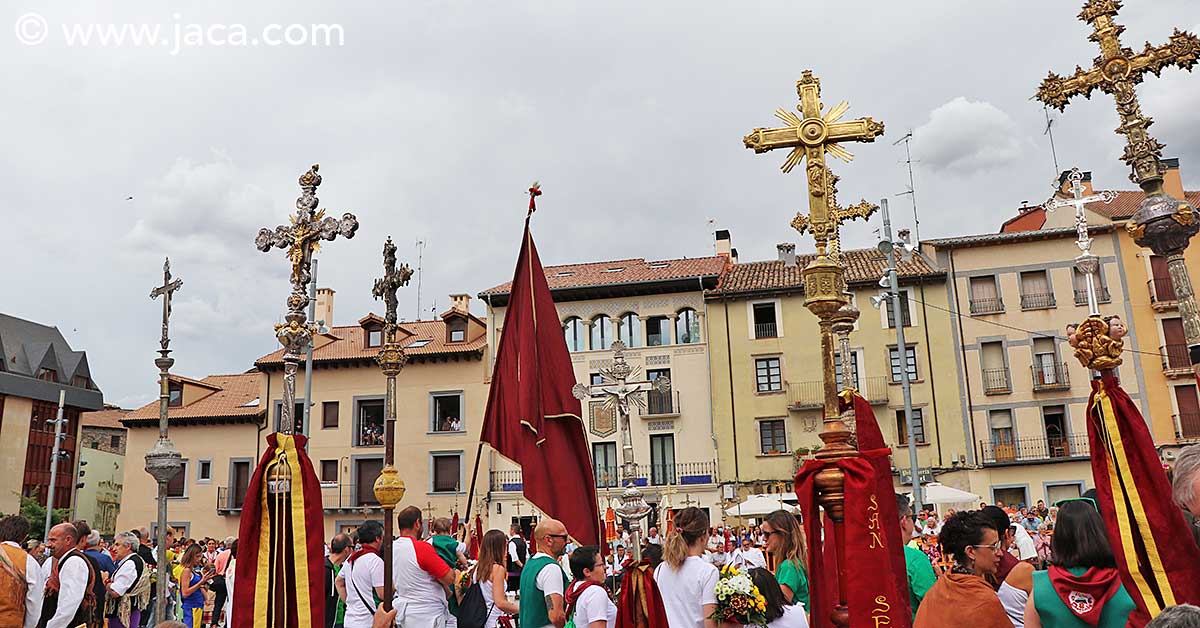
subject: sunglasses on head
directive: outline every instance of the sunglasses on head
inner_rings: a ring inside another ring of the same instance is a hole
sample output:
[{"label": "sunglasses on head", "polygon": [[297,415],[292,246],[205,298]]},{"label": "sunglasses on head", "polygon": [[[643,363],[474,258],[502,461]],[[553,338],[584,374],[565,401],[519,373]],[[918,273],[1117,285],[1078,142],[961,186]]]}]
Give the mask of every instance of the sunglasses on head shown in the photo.
[{"label": "sunglasses on head", "polygon": [[1086,497],[1077,497],[1073,498],[1068,498],[1056,501],[1052,505],[1060,508],[1063,504],[1071,502],[1080,501],[1090,504],[1094,509],[1099,510],[1097,503],[1094,498]]}]

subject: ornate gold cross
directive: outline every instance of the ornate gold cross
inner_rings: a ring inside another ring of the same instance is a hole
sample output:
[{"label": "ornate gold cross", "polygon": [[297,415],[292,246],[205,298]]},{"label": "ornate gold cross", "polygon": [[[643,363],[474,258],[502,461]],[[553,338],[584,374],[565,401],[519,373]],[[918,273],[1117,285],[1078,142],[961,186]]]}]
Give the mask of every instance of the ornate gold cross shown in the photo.
[{"label": "ornate gold cross", "polygon": [[853,155],[839,144],[848,141],[871,142],[884,132],[884,124],[867,117],[845,121],[840,121],[850,105],[844,100],[822,115],[823,106],[820,99],[820,82],[810,70],[805,70],[797,84],[797,91],[801,102],[797,109],[803,117],[781,108],[774,114],[788,126],[774,128],[756,128],[744,138],[744,145],[759,154],[781,148],[792,148],[781,169],[787,173],[804,159],[808,161],[806,169],[809,192],[809,215],[806,222],[816,241],[818,256],[824,255],[830,232],[830,206],[826,199],[830,186],[829,180],[830,173],[825,162],[825,152],[848,162]]},{"label": "ornate gold cross", "polygon": [[1147,42],[1142,52],[1135,55],[1131,49],[1121,45],[1120,36],[1125,28],[1114,20],[1121,7],[1121,0],[1087,0],[1077,18],[1092,25],[1093,31],[1089,39],[1099,45],[1102,53],[1094,59],[1093,66],[1086,70],[1078,66],[1073,74],[1065,78],[1052,72],[1043,81],[1035,96],[1045,104],[1063,110],[1071,98],[1077,95],[1088,97],[1096,88],[1114,96],[1122,123],[1115,131],[1126,136],[1127,145],[1121,159],[1133,168],[1130,179],[1140,185],[1144,182],[1161,178],[1160,158],[1163,145],[1149,135],[1147,129],[1154,121],[1141,113],[1134,86],[1142,81],[1147,72],[1159,76],[1163,68],[1174,65],[1189,71],[1196,63],[1200,48],[1200,39],[1192,33],[1175,29],[1167,44],[1155,47]]},{"label": "ornate gold cross", "polygon": [[[827,167],[825,178],[827,185],[826,195],[829,219],[827,226],[828,252],[830,256],[836,259],[840,259],[840,227],[844,222],[857,218],[867,220],[880,207],[863,199],[858,203],[845,208],[839,206],[837,200],[837,182],[841,179]],[[813,228],[808,217],[802,213],[798,213],[790,225],[802,235]]]}]

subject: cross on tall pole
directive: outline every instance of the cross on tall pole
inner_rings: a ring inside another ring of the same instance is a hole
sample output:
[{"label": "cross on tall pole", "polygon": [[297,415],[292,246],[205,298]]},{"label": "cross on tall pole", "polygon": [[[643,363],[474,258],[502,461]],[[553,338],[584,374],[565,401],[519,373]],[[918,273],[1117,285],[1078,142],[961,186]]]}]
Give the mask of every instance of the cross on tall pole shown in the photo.
[{"label": "cross on tall pole", "polygon": [[1082,253],[1076,260],[1076,266],[1085,276],[1089,315],[1100,315],[1095,285],[1095,275],[1098,271],[1099,259],[1090,252],[1092,240],[1088,232],[1086,205],[1095,202],[1111,203],[1116,197],[1116,193],[1106,190],[1086,197],[1082,183],[1083,176],[1079,168],[1073,168],[1068,177],[1071,183],[1071,198],[1052,198],[1042,205],[1048,212],[1064,207],[1073,207],[1075,214],[1075,225],[1077,233],[1077,245]]},{"label": "cross on tall pole", "polygon": [[621,497],[621,506],[614,510],[630,527],[636,560],[640,561],[639,521],[649,513],[650,509],[637,485],[637,472],[632,441],[630,418],[630,405],[645,409],[646,405],[645,392],[652,390],[666,393],[670,388],[670,379],[664,376],[649,380],[635,380],[641,368],[631,367],[625,360],[624,353],[626,348],[623,342],[617,341],[610,346],[613,353],[612,363],[599,369],[601,383],[597,385],[576,384],[572,390],[573,395],[580,400],[596,398],[602,399],[606,408],[617,413],[620,424],[622,447],[622,462],[621,481],[626,487]]},{"label": "cross on tall pole", "polygon": [[[180,472],[182,465],[181,455],[168,437],[168,409],[170,400],[169,371],[175,360],[169,356],[169,320],[172,310],[171,302],[174,293],[183,286],[182,279],[172,277],[169,258],[163,264],[163,284],[150,291],[151,300],[162,297],[162,313],[159,357],[155,359],[155,364],[159,369],[159,439],[145,456],[145,469],[157,480],[157,522],[155,538],[160,554],[166,551],[167,505],[167,483]],[[155,607],[156,617],[164,618],[168,599],[167,578],[160,577],[157,582],[157,594]]]},{"label": "cross on tall pole", "polygon": [[[858,218],[866,221],[878,210],[879,206],[864,199],[854,205],[844,208],[839,205],[837,199],[837,183],[841,179],[826,166],[825,171],[826,193],[825,197],[831,227],[828,236],[829,257],[840,260],[841,249],[840,244],[840,228],[845,222]],[[798,213],[790,225],[803,236],[810,228],[809,217],[802,213]]]},{"label": "cross on tall pole", "polygon": [[1194,373],[1200,380],[1200,312],[1183,255],[1189,241],[1200,229],[1195,208],[1185,200],[1173,198],[1164,193],[1161,158],[1163,146],[1147,132],[1154,120],[1142,114],[1135,89],[1148,72],[1158,76],[1165,67],[1174,66],[1191,71],[1200,55],[1200,39],[1192,33],[1175,29],[1166,45],[1156,46],[1146,43],[1142,52],[1134,54],[1131,48],[1123,47],[1120,39],[1125,27],[1114,21],[1122,5],[1120,0],[1087,0],[1077,18],[1093,26],[1090,40],[1099,45],[1101,52],[1088,70],[1078,66],[1072,75],[1066,78],[1050,72],[1037,91],[1036,97],[1047,105],[1063,110],[1070,99],[1078,94],[1087,97],[1097,88],[1114,97],[1121,124],[1114,130],[1127,138],[1122,160],[1132,168],[1131,178],[1147,195],[1125,226],[1135,243],[1166,259],[1176,296]]},{"label": "cross on tall pole", "polygon": [[[856,210],[858,217],[836,210],[836,200],[830,198],[837,180],[826,165],[825,152],[849,162],[852,156],[841,144],[848,141],[871,142],[884,133],[884,124],[867,117],[841,122],[850,105],[844,101],[822,114],[823,106],[820,97],[820,80],[806,69],[797,83],[800,116],[780,108],[775,115],[788,126],[768,129],[756,128],[743,138],[744,145],[757,153],[786,148],[792,149],[781,168],[786,174],[803,160],[807,160],[806,173],[809,201],[809,215],[793,224],[797,229],[811,233],[816,243],[817,257],[803,269],[805,306],[819,318],[824,406],[823,430],[819,435],[824,444],[817,454],[820,459],[832,460],[858,456],[850,430],[841,418],[834,362],[834,322],[840,308],[849,301],[844,293],[845,267],[828,253],[830,241],[840,250],[838,227],[845,219],[870,216],[865,207]],[[840,473],[824,473],[817,480],[818,501],[834,522],[836,543],[844,544],[844,476]],[[849,618],[846,602],[846,569],[839,569],[839,601],[830,616],[836,626],[848,626]]]},{"label": "cross on tall pole", "polygon": [[275,227],[274,231],[268,228],[261,228],[254,242],[259,251],[268,252],[273,248],[285,249],[292,266],[291,277],[292,291],[287,300],[288,311],[284,323],[275,325],[276,336],[285,349],[284,355],[283,398],[278,432],[292,434],[295,427],[295,378],[301,352],[305,350],[315,331],[314,326],[307,321],[306,307],[310,300],[305,288],[310,280],[312,254],[320,249],[320,240],[332,241],[339,235],[348,238],[353,237],[360,224],[353,214],[345,213],[341,219],[326,217],[324,209],[318,210],[319,200],[315,194],[322,180],[318,173],[319,165],[314,165],[298,179],[302,192],[296,203],[296,211],[288,224]]},{"label": "cross on tall pole", "polygon": [[403,498],[406,488],[395,465],[396,377],[407,361],[407,357],[396,337],[397,315],[397,290],[408,284],[413,273],[407,263],[397,267],[396,248],[389,236],[383,248],[384,276],[375,280],[372,293],[376,299],[383,299],[385,303],[385,341],[376,359],[386,379],[385,425],[384,438],[385,449],[384,466],[373,486],[374,493],[384,512],[383,558],[384,564],[384,610],[391,610],[394,585],[392,581],[393,563],[392,543],[394,528],[394,508]]}]

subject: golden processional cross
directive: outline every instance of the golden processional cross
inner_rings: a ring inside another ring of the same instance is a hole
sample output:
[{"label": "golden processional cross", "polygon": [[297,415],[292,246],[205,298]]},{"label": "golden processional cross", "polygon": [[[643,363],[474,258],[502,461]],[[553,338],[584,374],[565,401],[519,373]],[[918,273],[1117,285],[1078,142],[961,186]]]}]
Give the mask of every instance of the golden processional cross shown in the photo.
[{"label": "golden processional cross", "polygon": [[[831,224],[828,236],[828,252],[830,257],[840,261],[840,227],[844,222],[857,218],[868,220],[880,207],[863,199],[859,203],[843,208],[837,203],[837,182],[841,179],[827,167],[825,177],[827,185],[826,199],[828,210],[829,220]],[[802,235],[810,228],[809,218],[802,213],[798,213],[791,223],[792,227]]]},{"label": "golden processional cross", "polygon": [[786,174],[803,160],[807,159],[806,173],[809,191],[809,213],[807,224],[816,241],[818,256],[823,256],[834,225],[830,221],[829,205],[826,198],[830,185],[828,181],[830,174],[825,161],[826,152],[849,163],[853,155],[840,145],[843,141],[871,142],[884,132],[884,124],[867,117],[845,121],[841,120],[850,105],[844,100],[822,115],[823,106],[820,99],[820,82],[810,70],[805,70],[797,84],[797,91],[801,102],[797,108],[801,116],[781,108],[774,114],[788,126],[773,128],[756,128],[744,138],[744,145],[758,153],[784,148],[792,149],[781,168]]}]

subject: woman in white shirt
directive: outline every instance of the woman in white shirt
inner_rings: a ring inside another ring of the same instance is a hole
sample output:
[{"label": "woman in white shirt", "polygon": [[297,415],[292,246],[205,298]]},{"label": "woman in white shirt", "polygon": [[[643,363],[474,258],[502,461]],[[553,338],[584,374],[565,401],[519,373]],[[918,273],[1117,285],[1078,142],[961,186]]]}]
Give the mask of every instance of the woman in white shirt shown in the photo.
[{"label": "woman in white shirt", "polygon": [[[771,573],[766,568],[754,568],[748,572],[752,581],[766,600],[766,610],[767,628],[808,628],[809,625],[804,607],[800,604],[790,604],[784,596],[779,584]],[[725,622],[721,628],[737,628],[737,624]]]},{"label": "woman in white shirt", "polygon": [[507,600],[505,587],[508,576],[503,561],[508,538],[501,530],[490,530],[483,536],[480,546],[478,561],[474,567],[463,575],[456,584],[456,596],[460,603],[463,599],[469,586],[479,586],[489,614],[485,621],[485,628],[496,628],[499,618],[506,613],[516,615],[520,607],[515,603]]},{"label": "woman in white shirt", "polygon": [[567,589],[565,599],[568,616],[572,617],[575,628],[615,628],[617,609],[610,599],[604,585],[606,572],[604,559],[597,545],[577,548],[571,555],[570,564],[571,572],[575,579]]},{"label": "woman in white shirt", "polygon": [[717,621],[711,618],[717,607],[715,588],[719,577],[718,569],[702,558],[709,536],[709,520],[706,512],[695,507],[688,507],[677,513],[674,519],[675,529],[666,539],[663,555],[664,561],[655,570],[654,577],[662,596],[668,623],[671,628],[717,628]]}]

